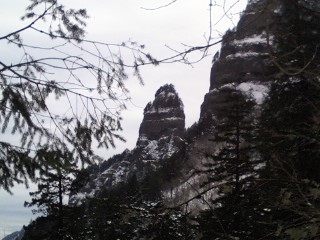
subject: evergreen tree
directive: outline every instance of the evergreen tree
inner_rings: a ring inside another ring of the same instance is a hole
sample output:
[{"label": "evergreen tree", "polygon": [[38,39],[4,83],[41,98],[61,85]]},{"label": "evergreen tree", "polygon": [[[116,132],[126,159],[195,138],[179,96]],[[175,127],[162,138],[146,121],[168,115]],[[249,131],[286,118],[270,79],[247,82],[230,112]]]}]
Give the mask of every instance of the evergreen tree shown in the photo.
[{"label": "evergreen tree", "polygon": [[[128,93],[123,81],[128,77],[127,70],[131,72],[142,82],[139,67],[146,63],[157,65],[158,63],[150,54],[144,53],[144,46],[131,41],[111,44],[86,39],[85,29],[88,16],[86,9],[76,9],[68,8],[57,0],[30,0],[25,15],[21,18],[25,25],[19,29],[15,29],[0,36],[0,43],[11,51],[14,58],[0,57],[0,120],[2,133],[15,135],[14,138],[6,138],[0,141],[0,187],[9,192],[15,183],[27,183],[35,178],[35,173],[46,163],[32,157],[39,151],[46,149],[53,151],[58,148],[73,154],[72,162],[81,162],[85,164],[92,164],[97,158],[92,149],[92,145],[95,141],[99,147],[115,147],[115,139],[124,140],[117,132],[121,129],[121,112],[125,107],[126,100],[118,97],[118,92]],[[30,34],[41,41],[28,43],[24,41]],[[123,59],[124,52],[134,53],[134,59]]]},{"label": "evergreen tree", "polygon": [[[227,192],[223,194],[223,202],[219,196],[216,202],[221,204],[215,206],[214,210],[204,212],[200,219],[205,239],[233,239],[237,237],[244,239],[317,239],[319,235],[319,171],[320,167],[319,162],[319,102],[319,56],[318,51],[320,6],[317,1],[283,1],[281,12],[282,16],[279,20],[278,31],[273,33],[275,47],[271,53],[271,63],[269,77],[273,82],[268,100],[262,108],[263,112],[259,124],[259,134],[257,150],[264,164],[256,170],[252,169],[251,175],[257,172],[257,178],[248,185],[241,195],[231,196],[237,193],[237,178],[235,176],[235,183],[227,188]],[[217,156],[215,161],[219,161],[222,152],[225,160],[231,159],[230,151],[223,149]],[[224,174],[221,170],[215,180],[223,179]],[[222,135],[225,130],[217,122],[219,131]],[[216,169],[222,168],[217,162]],[[235,220],[239,215],[244,217]],[[218,112],[223,116],[224,112]],[[239,214],[239,208],[243,214]],[[229,141],[222,138],[222,141]]]},{"label": "evergreen tree", "polygon": [[256,192],[250,191],[251,195],[247,195],[248,201],[248,207],[252,206],[259,215],[252,219],[251,224],[256,229],[265,229],[258,237],[270,239],[319,239],[319,185],[320,154],[319,149],[319,106],[320,102],[319,93],[319,61],[318,46],[320,39],[319,34],[320,4],[316,1],[283,1],[282,16],[279,20],[279,26],[278,31],[274,33],[276,46],[271,56],[273,65],[270,69],[270,77],[273,81],[269,96],[263,108],[260,124],[260,139],[262,143],[259,149],[260,153],[266,164],[264,168],[260,169],[259,178],[252,187]]},{"label": "evergreen tree", "polygon": [[[249,97],[244,95],[241,91],[237,90],[236,85],[233,87],[225,87],[219,90],[216,96],[217,101],[214,114],[217,116],[215,124],[213,143],[218,150],[211,156],[212,163],[207,164],[209,174],[208,183],[216,182],[223,186],[217,190],[218,196],[212,200],[212,210],[204,212],[200,220],[201,224],[200,228],[204,235],[203,239],[207,239],[210,235],[212,239],[231,239],[235,237],[241,238],[246,235],[249,230],[245,223],[249,213],[244,206],[246,202],[246,195],[252,180],[256,178],[256,171],[261,161],[257,151],[257,130],[255,118],[256,113],[254,108],[255,104],[254,100]],[[204,218],[208,222],[205,224]]]},{"label": "evergreen tree", "polygon": [[[272,88],[261,119],[261,135],[263,144],[261,150],[262,155],[266,162],[266,167],[262,170],[259,193],[257,197],[262,202],[260,211],[265,208],[269,208],[272,221],[276,226],[268,233],[275,237],[277,236],[290,237],[293,239],[313,239],[319,232],[317,227],[319,219],[318,213],[320,209],[318,194],[320,190],[319,185],[319,176],[318,172],[320,168],[319,162],[320,158],[319,145],[318,108],[320,103],[319,90],[312,84],[308,81],[292,81],[291,78],[283,79],[283,81],[275,83]],[[267,191],[269,195],[262,194]]]},{"label": "evergreen tree", "polygon": [[60,236],[60,239],[62,239],[62,235],[65,204],[63,198],[69,194],[72,181],[72,175],[75,168],[69,165],[72,154],[65,154],[60,151],[49,151],[45,150],[43,151],[39,151],[36,157],[39,158],[45,158],[47,163],[48,163],[43,170],[40,171],[36,181],[37,181],[38,190],[29,194],[32,198],[31,202],[25,202],[25,207],[38,207],[32,211],[35,213],[41,213],[47,216],[51,216],[56,217],[58,223],[57,226],[57,232]]}]

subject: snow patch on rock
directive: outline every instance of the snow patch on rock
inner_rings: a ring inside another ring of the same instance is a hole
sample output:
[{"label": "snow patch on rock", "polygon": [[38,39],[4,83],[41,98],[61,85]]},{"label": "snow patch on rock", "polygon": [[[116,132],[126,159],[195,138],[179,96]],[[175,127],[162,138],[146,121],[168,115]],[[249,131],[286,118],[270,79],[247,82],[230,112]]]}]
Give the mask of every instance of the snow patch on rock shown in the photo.
[{"label": "snow patch on rock", "polygon": [[269,45],[270,43],[271,45],[274,38],[273,36],[269,36],[264,32],[261,33],[263,34],[255,34],[247,37],[243,39],[236,39],[231,42],[231,45],[241,46],[245,45],[260,44],[267,44],[269,41]]},{"label": "snow patch on rock", "polygon": [[258,105],[261,105],[264,101],[267,96],[268,96],[269,90],[270,90],[268,86],[265,85],[252,82],[245,82],[238,85],[237,88],[239,90],[246,94],[247,96],[252,97]]},{"label": "snow patch on rock", "polygon": [[240,52],[226,56],[226,59],[244,58],[253,57],[262,56],[266,56],[270,55],[268,53],[264,53],[256,52],[248,51],[250,52]]}]

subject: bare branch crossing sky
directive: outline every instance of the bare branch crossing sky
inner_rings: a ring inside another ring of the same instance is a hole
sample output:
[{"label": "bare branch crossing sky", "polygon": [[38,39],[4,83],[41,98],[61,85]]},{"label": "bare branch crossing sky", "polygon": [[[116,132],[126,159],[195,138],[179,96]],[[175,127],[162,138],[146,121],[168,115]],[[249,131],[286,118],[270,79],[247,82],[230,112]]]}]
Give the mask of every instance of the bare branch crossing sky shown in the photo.
[{"label": "bare branch crossing sky", "polygon": [[[111,43],[119,43],[129,40],[135,41],[146,45],[146,49],[157,59],[162,59],[175,54],[174,50],[183,51],[191,47],[202,46],[206,44],[209,37],[213,37],[211,43],[217,41],[227,29],[233,28],[239,18],[239,14],[244,8],[247,2],[246,0],[209,0],[205,1],[185,0],[170,1],[150,0],[119,0],[97,1],[77,0],[79,1],[64,0],[67,7],[86,8],[90,17],[86,31],[88,39]],[[185,65],[180,63],[162,64],[156,67],[150,66],[143,67],[141,71],[145,84],[141,85],[138,80],[130,76],[125,85],[130,90],[131,102],[127,102],[128,109],[123,112],[123,130],[122,135],[127,141],[126,143],[116,142],[116,149],[102,150],[98,151],[101,156],[106,159],[116,153],[120,153],[126,148],[130,149],[134,148],[138,135],[139,127],[143,117],[143,110],[147,103],[153,100],[155,93],[159,87],[167,83],[172,83],[175,87],[185,106],[186,122],[186,128],[198,120],[203,99],[209,88],[209,77],[212,58],[220,46],[216,45],[208,50],[209,56],[192,65]],[[0,188],[0,238],[16,230],[20,230],[23,224],[27,225],[32,217],[31,209],[23,208],[24,201],[30,199],[24,186],[17,186],[14,190],[14,196],[10,195]],[[26,25],[20,18],[24,13],[28,1],[13,0],[1,2],[0,14],[2,21],[0,31],[0,37]],[[21,57],[10,51],[6,42],[2,41],[0,45],[1,58],[7,61],[17,62]],[[196,61],[201,58],[202,52],[190,54],[189,61]],[[31,35],[28,41],[41,42],[38,38]],[[6,133],[0,139],[15,136]],[[210,12],[210,2],[212,7]]]}]

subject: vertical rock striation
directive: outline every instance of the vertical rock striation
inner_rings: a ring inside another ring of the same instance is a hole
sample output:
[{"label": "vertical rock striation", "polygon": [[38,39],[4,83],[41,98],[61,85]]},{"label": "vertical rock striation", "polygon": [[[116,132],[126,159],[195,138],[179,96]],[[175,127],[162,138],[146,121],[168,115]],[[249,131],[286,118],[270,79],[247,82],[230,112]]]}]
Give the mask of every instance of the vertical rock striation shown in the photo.
[{"label": "vertical rock striation", "polygon": [[139,179],[143,179],[149,171],[153,171],[160,167],[162,160],[166,160],[186,146],[184,138],[185,132],[185,116],[182,102],[172,84],[166,84],[157,90],[154,101],[148,103],[144,110],[144,117],[140,126],[139,135],[136,146],[133,150],[126,150],[122,153],[114,156],[97,166],[91,167],[90,173],[89,180],[79,191],[72,194],[69,201],[73,205],[79,205],[87,198],[97,196],[101,190],[111,188],[119,183],[124,182],[134,175]]},{"label": "vertical rock striation", "polygon": [[246,95],[250,94],[256,101],[258,105],[263,102],[263,98],[267,95],[269,82],[272,80],[268,75],[268,71],[271,61],[270,54],[274,46],[274,33],[277,29],[277,20],[281,14],[282,2],[275,0],[250,0],[246,9],[243,13],[238,24],[234,30],[230,30],[223,36],[222,45],[219,57],[215,61],[211,69],[209,93],[205,97],[204,102],[201,107],[200,121],[205,121],[205,124],[210,125],[210,118],[214,117],[215,113],[215,106],[224,101],[226,88],[243,91]]},{"label": "vertical rock striation", "polygon": [[[126,181],[130,176],[135,175],[141,180],[150,169],[154,170],[161,165],[162,160],[168,159],[180,150],[184,149],[182,169],[177,170],[178,174],[170,187],[164,188],[162,193],[168,204],[174,206],[187,202],[190,208],[203,208],[205,204],[203,200],[196,197],[200,192],[206,192],[205,196],[209,199],[214,198],[215,191],[205,191],[213,186],[203,183],[208,182],[206,165],[212,160],[212,156],[219,152],[224,143],[216,141],[211,141],[215,133],[217,125],[224,120],[224,110],[230,107],[230,94],[239,94],[251,101],[255,102],[254,113],[258,116],[260,107],[268,93],[272,76],[267,74],[271,63],[270,54],[276,46],[274,36],[277,29],[277,21],[281,16],[283,1],[273,0],[250,0],[246,9],[243,13],[236,28],[227,32],[223,37],[220,55],[216,54],[211,71],[209,92],[205,95],[198,124],[186,133],[185,128],[185,118],[182,101],[171,84],[163,86],[156,92],[154,101],[149,103],[144,110],[144,117],[139,130],[139,135],[136,146],[133,150],[125,152],[106,161],[100,165],[98,170],[91,174],[89,183],[70,199],[79,199],[84,196],[94,196],[100,189],[109,188],[120,182]],[[188,141],[186,146],[186,137]]]},{"label": "vertical rock striation", "polygon": [[[215,54],[213,65],[211,69],[210,84],[209,92],[205,96],[201,109],[200,118],[197,126],[192,129],[195,134],[187,146],[185,158],[186,164],[179,182],[175,187],[173,191],[164,192],[169,205],[178,205],[184,203],[188,203],[189,209],[202,209],[208,207],[206,200],[214,199],[216,194],[217,188],[213,186],[220,183],[208,179],[207,173],[211,171],[207,166],[212,166],[212,156],[217,156],[226,143],[222,140],[215,139],[219,131],[217,127],[228,121],[228,113],[237,103],[231,100],[236,95],[253,103],[254,107],[247,114],[258,119],[261,109],[261,105],[268,94],[272,77],[268,72],[271,64],[270,54],[275,47],[274,36],[274,32],[277,31],[277,19],[281,17],[282,6],[283,2],[275,0],[250,0],[247,7],[243,13],[238,24],[233,30],[229,30],[223,37],[220,53]],[[196,197],[200,192],[205,192],[202,200]]]},{"label": "vertical rock striation", "polygon": [[[144,110],[144,117],[139,130],[139,137],[137,141],[137,148],[142,149],[144,159],[148,158],[152,160],[156,160],[170,157],[170,155],[178,150],[184,145],[185,123],[185,116],[183,108],[183,104],[172,84],[168,84],[163,86],[156,92],[154,101],[148,103]],[[152,148],[154,152],[151,151]]]}]

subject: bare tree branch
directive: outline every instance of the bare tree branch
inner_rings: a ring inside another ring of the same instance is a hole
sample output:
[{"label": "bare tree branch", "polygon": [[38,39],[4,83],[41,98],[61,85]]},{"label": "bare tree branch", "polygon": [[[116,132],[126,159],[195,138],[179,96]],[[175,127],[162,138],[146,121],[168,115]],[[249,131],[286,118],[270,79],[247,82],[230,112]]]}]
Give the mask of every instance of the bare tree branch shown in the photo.
[{"label": "bare tree branch", "polygon": [[167,7],[173,4],[179,0],[172,0],[172,1],[164,5],[158,7],[152,8],[147,8],[141,7],[141,9],[148,10],[156,10]]}]

